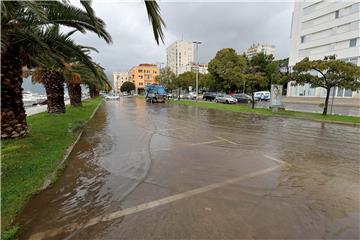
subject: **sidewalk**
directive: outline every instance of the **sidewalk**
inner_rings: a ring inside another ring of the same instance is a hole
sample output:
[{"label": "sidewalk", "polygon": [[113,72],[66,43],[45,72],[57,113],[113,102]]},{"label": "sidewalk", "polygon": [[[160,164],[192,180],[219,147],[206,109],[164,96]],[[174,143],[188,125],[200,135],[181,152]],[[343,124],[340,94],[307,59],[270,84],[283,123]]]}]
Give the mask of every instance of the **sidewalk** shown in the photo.
[{"label": "sidewalk", "polygon": [[[318,105],[325,102],[325,98],[313,97],[285,97],[285,95],[282,99],[284,103],[297,103],[314,104]],[[333,106],[334,106],[355,107],[360,108],[360,99],[356,98],[334,98],[334,101]],[[329,104],[333,103],[332,102],[332,98],[329,99]]]},{"label": "sidewalk", "polygon": [[[29,116],[39,113],[47,111],[47,105],[43,105],[39,106],[31,107],[25,109],[27,116]],[[65,101],[65,105],[66,105],[70,104],[70,100],[66,100],[68,101]]]}]

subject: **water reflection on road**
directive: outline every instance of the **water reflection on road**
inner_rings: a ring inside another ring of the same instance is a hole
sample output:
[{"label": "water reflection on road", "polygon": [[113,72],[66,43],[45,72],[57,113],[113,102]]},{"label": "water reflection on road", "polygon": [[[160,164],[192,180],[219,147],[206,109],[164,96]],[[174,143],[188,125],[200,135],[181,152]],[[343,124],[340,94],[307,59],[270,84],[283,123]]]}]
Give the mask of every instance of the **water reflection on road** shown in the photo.
[{"label": "water reflection on road", "polygon": [[[21,238],[26,239],[34,234],[65,227],[45,239],[108,239],[171,238],[193,239],[218,238],[359,238],[359,128],[354,127],[291,119],[274,118],[186,106],[159,104],[148,104],[140,99],[123,99],[104,103],[86,129],[79,143],[74,150],[64,174],[51,188],[33,197],[18,219],[24,230]],[[287,162],[289,166],[273,173],[206,193],[165,206],[84,228],[84,224],[93,218],[139,204],[211,184],[276,165],[264,155]],[[76,223],[74,228],[65,228]]]}]

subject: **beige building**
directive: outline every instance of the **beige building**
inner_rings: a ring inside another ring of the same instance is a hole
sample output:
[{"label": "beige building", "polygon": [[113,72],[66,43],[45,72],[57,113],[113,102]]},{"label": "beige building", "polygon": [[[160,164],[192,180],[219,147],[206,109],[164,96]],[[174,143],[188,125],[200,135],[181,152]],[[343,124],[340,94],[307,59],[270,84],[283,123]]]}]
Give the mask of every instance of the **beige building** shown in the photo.
[{"label": "beige building", "polygon": [[128,72],[113,72],[113,88],[116,94],[120,92],[120,89],[123,83],[129,80],[129,76]]},{"label": "beige building", "polygon": [[193,43],[180,40],[182,41],[177,41],[170,45],[166,50],[167,66],[177,75],[178,75],[187,71],[189,70],[190,64],[194,62],[194,48]]},{"label": "beige building", "polygon": [[129,81],[132,81],[135,85],[135,93],[139,94],[143,93],[146,85],[150,84],[155,83],[155,77],[159,75],[159,69],[156,64],[141,64],[139,65],[134,67],[129,70]]},{"label": "beige building", "polygon": [[245,51],[246,56],[251,57],[257,54],[262,52],[263,53],[267,55],[274,55],[275,53],[275,47],[274,45],[266,44],[261,44],[257,43],[252,45],[248,48]]}]

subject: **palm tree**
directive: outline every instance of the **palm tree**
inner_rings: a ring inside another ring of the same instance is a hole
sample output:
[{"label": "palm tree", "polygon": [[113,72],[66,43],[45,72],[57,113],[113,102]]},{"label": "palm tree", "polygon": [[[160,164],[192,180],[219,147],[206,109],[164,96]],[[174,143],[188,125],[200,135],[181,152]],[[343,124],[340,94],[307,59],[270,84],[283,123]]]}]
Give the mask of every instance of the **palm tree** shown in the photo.
[{"label": "palm tree", "polygon": [[[105,29],[105,23],[100,19],[96,17],[89,1],[80,1],[85,11],[71,5],[65,1],[1,1],[1,64],[1,138],[13,138],[26,136],[27,132],[26,116],[22,99],[22,69],[25,65],[30,69],[38,65],[34,58],[40,59],[45,55],[49,58],[60,59],[41,39],[34,30],[40,26],[45,28],[54,24],[68,27],[81,32],[90,31],[96,33],[107,42],[111,43],[111,38]],[[155,39],[158,44],[160,39],[163,40],[164,36],[162,29],[165,25],[160,16],[158,4],[154,1],[145,1],[146,8],[148,13],[149,21],[152,23]]]},{"label": "palm tree", "polygon": [[96,75],[97,75],[97,69],[93,63],[89,54],[90,50],[98,51],[93,48],[76,45],[70,37],[74,32],[66,33],[60,33],[58,25],[54,25],[39,33],[38,34],[43,40],[49,46],[59,59],[55,60],[52,58],[48,58],[41,55],[41,60],[36,57],[34,59],[37,63],[37,67],[32,79],[36,82],[42,83],[45,88],[47,96],[47,101],[48,113],[65,113],[64,92],[65,75],[70,79],[76,80],[76,76],[71,76],[70,66],[69,62],[76,62],[81,63]]},{"label": "palm tree", "polygon": [[70,64],[66,74],[65,72],[66,81],[70,98],[70,104],[73,106],[81,106],[81,97],[82,93],[81,84],[84,84],[88,86],[91,97],[95,97],[97,92],[100,90],[105,91],[110,91],[111,87],[103,68],[98,64],[94,63],[94,67],[96,68],[96,72],[92,71],[89,67],[83,64],[77,63],[73,63],[75,64]]},{"label": "palm tree", "polygon": [[[78,8],[72,6],[65,2],[50,1],[46,2],[24,1],[1,1],[1,48],[2,52],[1,57],[1,127],[1,138],[12,138],[25,136],[27,132],[26,116],[22,98],[22,69],[25,65],[30,69],[38,64],[33,58],[41,59],[41,55],[50,58],[58,59],[52,50],[38,35],[36,30],[39,26],[45,28],[55,23],[70,27],[82,32],[87,30],[95,32],[108,42],[111,42],[111,38],[104,28],[104,22],[94,16],[90,16],[91,10],[84,11]],[[93,25],[94,20],[98,23]],[[88,3],[84,4],[89,7]]]}]

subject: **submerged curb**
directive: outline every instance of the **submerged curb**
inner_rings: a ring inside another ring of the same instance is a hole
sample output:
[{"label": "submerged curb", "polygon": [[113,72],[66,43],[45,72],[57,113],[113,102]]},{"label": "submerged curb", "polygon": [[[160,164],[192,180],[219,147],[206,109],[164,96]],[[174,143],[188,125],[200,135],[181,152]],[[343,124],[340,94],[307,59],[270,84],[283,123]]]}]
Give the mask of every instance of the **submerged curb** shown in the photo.
[{"label": "submerged curb", "polygon": [[101,105],[103,104],[103,100],[101,100],[98,105],[94,110],[90,117],[89,118],[84,124],[76,139],[73,144],[70,145],[66,150],[63,158],[56,167],[53,172],[46,176],[42,187],[40,188],[38,192],[40,192],[46,189],[54,183],[56,179],[57,174],[59,173],[60,169],[64,168],[66,164],[70,154],[71,154],[74,148],[79,141],[85,129],[85,126],[91,121]]}]

